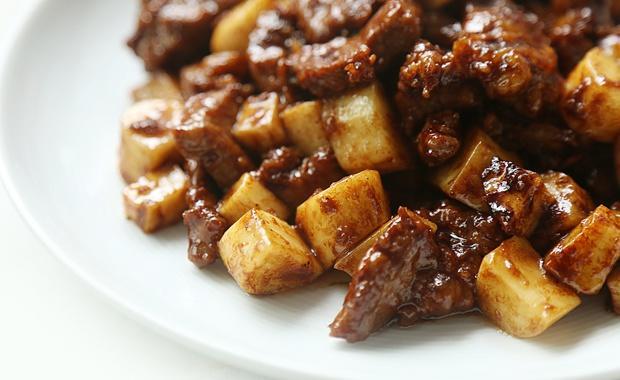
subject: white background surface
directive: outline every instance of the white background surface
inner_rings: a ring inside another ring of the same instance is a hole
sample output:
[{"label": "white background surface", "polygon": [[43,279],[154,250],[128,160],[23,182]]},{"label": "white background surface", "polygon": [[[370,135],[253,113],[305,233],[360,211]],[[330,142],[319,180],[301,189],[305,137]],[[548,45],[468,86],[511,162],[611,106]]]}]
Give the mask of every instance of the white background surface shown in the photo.
[{"label": "white background surface", "polygon": [[[114,306],[108,303],[55,259],[26,226],[9,200],[4,187],[0,186],[0,379],[107,379],[256,379],[256,376],[222,365],[158,335],[129,318]],[[24,4],[25,0],[0,0],[0,37],[8,25],[13,10]]]}]

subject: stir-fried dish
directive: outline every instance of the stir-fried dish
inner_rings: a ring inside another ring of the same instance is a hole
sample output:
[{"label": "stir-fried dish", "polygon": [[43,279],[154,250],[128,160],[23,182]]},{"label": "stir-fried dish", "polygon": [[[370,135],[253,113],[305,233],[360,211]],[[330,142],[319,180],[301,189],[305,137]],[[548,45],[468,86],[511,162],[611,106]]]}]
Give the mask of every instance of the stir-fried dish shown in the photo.
[{"label": "stir-fried dish", "polygon": [[465,312],[478,311],[504,331],[518,337],[537,336],[580,304],[582,297],[609,290],[614,311],[620,312],[620,155],[620,1],[608,0],[242,0],[142,0],[137,29],[128,44],[143,61],[151,79],[133,91],[134,104],[122,115],[120,157],[126,215],[147,234],[182,221],[188,229],[188,259],[200,269],[220,260],[241,289],[252,295],[268,295],[307,285],[331,269],[346,272],[351,278],[341,311],[335,310],[330,334],[355,343],[390,323],[405,326]]}]

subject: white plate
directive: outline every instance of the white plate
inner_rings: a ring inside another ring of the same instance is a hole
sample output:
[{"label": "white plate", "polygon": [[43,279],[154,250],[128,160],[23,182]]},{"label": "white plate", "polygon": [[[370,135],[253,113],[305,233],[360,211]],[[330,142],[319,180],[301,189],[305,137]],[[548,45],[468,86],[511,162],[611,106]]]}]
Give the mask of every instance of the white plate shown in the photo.
[{"label": "white plate", "polygon": [[120,196],[122,184],[116,169],[119,115],[128,103],[128,90],[144,77],[141,65],[122,44],[133,27],[137,0],[92,1],[47,0],[24,20],[13,37],[0,84],[0,165],[5,184],[28,223],[58,257],[103,294],[164,333],[232,364],[282,378],[423,378],[470,379],[494,375],[506,379],[538,378],[555,379],[608,377],[620,375],[620,362],[617,355],[620,339],[620,320],[605,310],[601,299],[592,299],[537,339],[519,340],[503,335],[476,315],[423,323],[409,330],[388,329],[355,346],[328,337],[327,326],[340,307],[345,288],[341,285],[329,285],[337,280],[331,277],[305,289],[267,298],[253,298],[242,293],[220,265],[200,272],[185,259],[186,242],[182,226],[148,237],[123,218]]}]

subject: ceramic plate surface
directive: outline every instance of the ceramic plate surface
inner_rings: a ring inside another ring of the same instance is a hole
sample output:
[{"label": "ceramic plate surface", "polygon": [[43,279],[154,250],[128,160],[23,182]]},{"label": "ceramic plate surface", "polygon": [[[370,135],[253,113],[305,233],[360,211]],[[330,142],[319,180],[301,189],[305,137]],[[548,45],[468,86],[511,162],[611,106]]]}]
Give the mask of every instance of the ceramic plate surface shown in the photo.
[{"label": "ceramic plate surface", "polygon": [[201,272],[185,259],[186,241],[182,225],[148,237],[123,218],[120,193],[123,185],[117,172],[117,154],[120,114],[129,103],[128,91],[145,77],[141,65],[123,44],[133,28],[138,0],[81,1],[77,0],[46,0],[21,15],[4,50],[0,91],[0,160],[4,181],[20,212],[53,253],[101,293],[159,331],[233,365],[281,378],[413,378],[478,379],[493,375],[503,379],[533,379],[607,378],[620,375],[620,320],[605,310],[603,299],[590,300],[539,338],[523,341],[506,336],[476,315],[427,322],[407,330],[392,328],[354,346],[328,336],[328,324],[338,311],[345,291],[341,278],[328,276],[311,287],[267,298],[250,297],[241,292],[220,264]]}]

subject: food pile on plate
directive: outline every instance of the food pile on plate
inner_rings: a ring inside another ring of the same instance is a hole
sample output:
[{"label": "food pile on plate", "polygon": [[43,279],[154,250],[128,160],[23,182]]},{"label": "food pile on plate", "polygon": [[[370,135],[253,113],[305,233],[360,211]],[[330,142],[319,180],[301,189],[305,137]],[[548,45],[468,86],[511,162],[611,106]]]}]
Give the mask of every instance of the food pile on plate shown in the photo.
[{"label": "food pile on plate", "polygon": [[126,183],[124,202],[126,215],[148,234],[182,220],[188,231],[188,258],[201,269],[220,259],[241,289],[256,296],[277,293],[308,285],[328,270],[341,270],[352,276],[343,305],[331,325],[331,335],[354,343],[393,322],[405,327],[425,320],[478,310],[503,330],[517,337],[537,336],[581,303],[580,298],[598,293],[607,285],[617,312],[620,305],[620,181],[620,2],[589,0],[460,1],[451,0],[143,0],[136,32],[128,44],[143,61],[151,79],[133,91],[134,102],[122,117],[120,168]]}]

